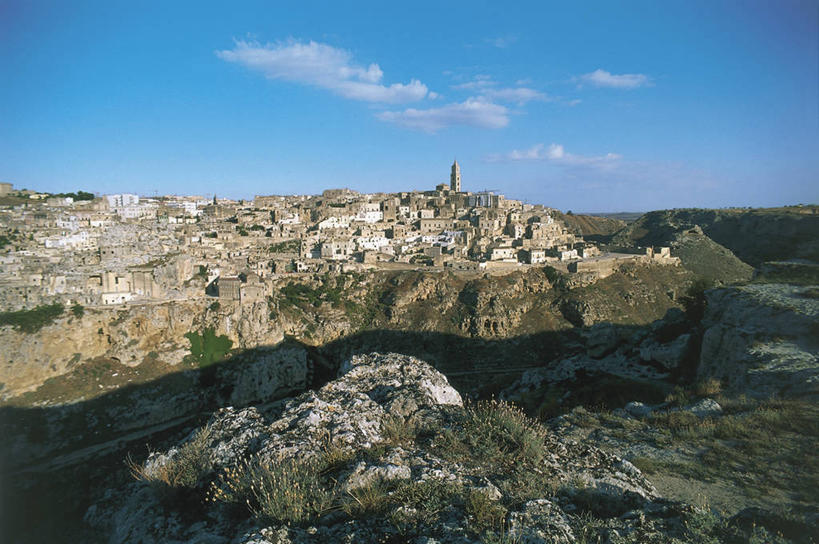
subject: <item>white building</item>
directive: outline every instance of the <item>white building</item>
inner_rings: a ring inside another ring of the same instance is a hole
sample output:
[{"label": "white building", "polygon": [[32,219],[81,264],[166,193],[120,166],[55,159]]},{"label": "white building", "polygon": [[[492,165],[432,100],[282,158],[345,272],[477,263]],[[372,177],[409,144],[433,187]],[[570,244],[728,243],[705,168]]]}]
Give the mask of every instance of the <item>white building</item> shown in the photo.
[{"label": "white building", "polygon": [[319,231],[327,229],[349,228],[352,217],[350,216],[343,216],[339,217],[335,216],[332,216],[318,223],[318,227]]},{"label": "white building", "polygon": [[390,240],[383,236],[362,236],[354,238],[359,251],[368,250],[379,251],[390,244]]},{"label": "white building", "polygon": [[126,193],[122,194],[105,195],[105,196],[110,208],[123,208],[131,206],[135,206],[139,204],[139,196],[135,194],[129,194]]}]

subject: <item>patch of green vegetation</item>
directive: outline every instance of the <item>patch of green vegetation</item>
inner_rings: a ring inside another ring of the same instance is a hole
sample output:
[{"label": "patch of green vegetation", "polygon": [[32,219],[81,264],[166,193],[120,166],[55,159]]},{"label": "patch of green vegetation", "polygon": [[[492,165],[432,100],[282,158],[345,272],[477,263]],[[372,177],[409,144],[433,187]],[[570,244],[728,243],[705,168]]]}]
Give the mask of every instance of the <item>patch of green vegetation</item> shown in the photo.
[{"label": "patch of green vegetation", "polygon": [[16,330],[27,333],[33,333],[38,331],[43,327],[52,323],[58,317],[63,314],[64,308],[63,304],[40,305],[30,310],[25,310],[5,312],[0,313],[0,325],[8,325],[13,326]]},{"label": "patch of green vegetation", "polygon": [[220,309],[220,303],[219,301],[215,301],[208,306],[209,310],[216,312],[217,311]]},{"label": "patch of green vegetation", "polygon": [[218,238],[218,236],[217,232],[214,231],[212,232],[203,233],[205,234],[203,236],[207,238],[214,239]]},{"label": "patch of green vegetation", "polygon": [[194,332],[190,332],[183,335],[190,341],[190,353],[192,357],[198,364],[200,368],[204,368],[216,362],[222,361],[234,343],[227,336],[223,335],[217,336],[213,328],[205,328],[201,334]]},{"label": "patch of green vegetation", "polygon": [[65,198],[71,198],[75,201],[90,201],[94,199],[94,194],[89,192],[81,191],[76,192],[64,193],[51,194],[52,197]]},{"label": "patch of green vegetation", "polygon": [[294,253],[299,251],[300,245],[300,240],[295,239],[272,244],[269,248],[269,252],[274,253]]},{"label": "patch of green vegetation", "polygon": [[550,283],[555,284],[559,281],[562,275],[558,270],[551,266],[547,265],[543,267],[543,271]]},{"label": "patch of green vegetation", "polygon": [[84,314],[84,307],[81,305],[77,303],[72,306],[71,309],[73,315],[78,318],[82,318]]},{"label": "patch of green vegetation", "polygon": [[322,278],[320,283],[315,287],[302,283],[291,281],[279,290],[280,300],[285,306],[302,306],[305,304],[309,304],[314,307],[318,307],[325,303],[329,303],[335,308],[341,307],[344,300],[345,286],[346,278],[342,275],[332,276],[326,273]]}]

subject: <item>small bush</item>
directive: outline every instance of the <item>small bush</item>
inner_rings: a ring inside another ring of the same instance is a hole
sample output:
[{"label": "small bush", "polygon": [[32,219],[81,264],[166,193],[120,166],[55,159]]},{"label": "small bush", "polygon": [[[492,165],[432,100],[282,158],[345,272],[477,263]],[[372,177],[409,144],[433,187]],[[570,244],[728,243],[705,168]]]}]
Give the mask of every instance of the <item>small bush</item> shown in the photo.
[{"label": "small bush", "polygon": [[539,423],[530,418],[519,408],[510,404],[493,400],[480,402],[468,407],[460,439],[468,445],[472,453],[486,460],[509,458],[512,460],[537,462],[542,459],[544,452],[545,431]]},{"label": "small bush", "polygon": [[245,504],[256,518],[266,523],[301,523],[314,520],[330,510],[334,504],[335,490],[324,485],[321,479],[322,465],[316,460],[283,460],[273,463],[248,462],[227,470],[212,485],[209,500],[241,504]]},{"label": "small bush", "polygon": [[78,304],[74,304],[71,308],[72,313],[75,317],[79,318],[83,317],[84,313],[84,308],[82,305]]},{"label": "small bush", "polygon": [[377,515],[386,511],[390,503],[389,499],[387,486],[382,482],[378,480],[374,480],[368,484],[347,492],[348,499],[342,502],[342,508],[344,512],[353,517],[361,517],[369,515]]},{"label": "small bush", "polygon": [[430,524],[436,521],[440,512],[451,505],[461,502],[462,487],[458,483],[433,479],[417,481],[410,481],[399,484],[391,496],[393,503],[405,507],[391,513],[392,522],[401,527],[406,528],[411,525],[418,524]]}]

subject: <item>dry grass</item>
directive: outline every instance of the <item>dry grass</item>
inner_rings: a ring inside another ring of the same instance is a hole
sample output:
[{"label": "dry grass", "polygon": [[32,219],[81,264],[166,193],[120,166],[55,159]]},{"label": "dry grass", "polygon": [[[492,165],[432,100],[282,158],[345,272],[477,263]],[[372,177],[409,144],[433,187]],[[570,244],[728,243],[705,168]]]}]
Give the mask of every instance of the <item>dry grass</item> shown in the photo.
[{"label": "dry grass", "polygon": [[194,488],[211,469],[209,454],[210,428],[206,426],[195,433],[192,439],[181,446],[175,455],[162,464],[148,467],[136,463],[129,457],[127,461],[131,474],[135,479],[148,482],[163,484],[172,488]]},{"label": "dry grass", "polygon": [[223,502],[245,505],[255,517],[266,522],[289,522],[300,523],[316,519],[334,508],[335,491],[332,486],[327,486],[321,476],[324,466],[317,460],[282,460],[267,463],[256,460],[252,462],[247,461],[224,471],[212,484],[208,497],[209,502]]},{"label": "dry grass", "polygon": [[479,402],[466,407],[466,415],[459,430],[442,434],[444,452],[450,456],[463,457],[472,457],[485,463],[539,462],[542,458],[545,450],[545,430],[541,424],[529,417],[517,406],[504,402],[492,400]]}]

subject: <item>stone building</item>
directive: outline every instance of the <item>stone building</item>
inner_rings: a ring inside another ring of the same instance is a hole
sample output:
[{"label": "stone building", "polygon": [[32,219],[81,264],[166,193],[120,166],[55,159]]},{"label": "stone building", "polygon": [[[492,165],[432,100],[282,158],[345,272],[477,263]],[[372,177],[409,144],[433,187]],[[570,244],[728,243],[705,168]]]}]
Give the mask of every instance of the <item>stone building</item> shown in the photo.
[{"label": "stone building", "polygon": [[451,168],[450,185],[450,189],[454,192],[461,192],[461,177],[460,166],[455,159]]},{"label": "stone building", "polygon": [[217,279],[218,295],[221,300],[228,301],[239,301],[241,298],[241,281],[238,276],[224,276]]}]

